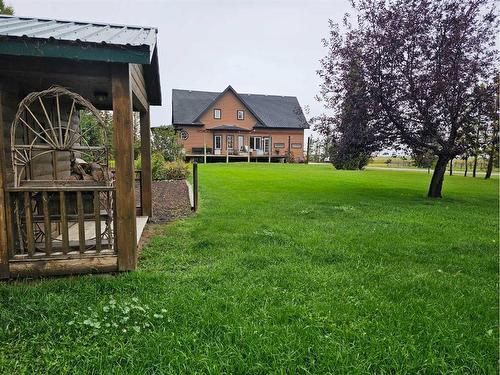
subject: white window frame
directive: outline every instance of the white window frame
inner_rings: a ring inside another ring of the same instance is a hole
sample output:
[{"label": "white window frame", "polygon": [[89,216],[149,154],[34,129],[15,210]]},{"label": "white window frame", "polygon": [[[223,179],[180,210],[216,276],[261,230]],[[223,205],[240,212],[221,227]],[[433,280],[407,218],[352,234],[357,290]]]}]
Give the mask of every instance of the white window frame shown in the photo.
[{"label": "white window frame", "polygon": [[[251,137],[254,141],[253,142],[254,146],[253,150],[262,150],[262,137],[260,136],[255,136]],[[256,146],[256,142],[257,138],[259,141],[259,148],[255,147]]]},{"label": "white window frame", "polygon": [[[220,135],[215,135],[214,138],[214,150],[221,150],[222,148],[222,136]],[[217,140],[219,144],[218,148],[217,146]]]},{"label": "white window frame", "polygon": [[[237,110],[237,120],[244,120],[245,116],[244,110]],[[241,112],[241,116],[240,118],[240,114]]]},{"label": "white window frame", "polygon": [[[214,120],[215,119],[221,119],[222,115],[222,110],[218,108],[214,108],[213,113]],[[218,112],[218,116],[216,115]]]},{"label": "white window frame", "polygon": [[[269,153],[270,151],[270,146],[271,142],[270,137],[263,137],[262,140],[262,149],[264,153]],[[267,150],[266,147],[266,142],[267,144]]]}]

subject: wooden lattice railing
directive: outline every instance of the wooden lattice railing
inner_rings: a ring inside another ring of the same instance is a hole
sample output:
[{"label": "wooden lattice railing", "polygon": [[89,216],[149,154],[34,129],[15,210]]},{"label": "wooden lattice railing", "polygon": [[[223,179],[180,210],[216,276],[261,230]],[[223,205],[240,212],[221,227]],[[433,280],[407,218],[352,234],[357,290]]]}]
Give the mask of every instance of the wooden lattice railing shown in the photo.
[{"label": "wooden lattice railing", "polygon": [[116,220],[114,220],[115,188],[110,186],[97,185],[77,186],[42,186],[39,181],[36,186],[29,186],[11,187],[6,189],[7,207],[7,227],[10,259],[68,258],[110,254],[116,254],[115,234]]}]

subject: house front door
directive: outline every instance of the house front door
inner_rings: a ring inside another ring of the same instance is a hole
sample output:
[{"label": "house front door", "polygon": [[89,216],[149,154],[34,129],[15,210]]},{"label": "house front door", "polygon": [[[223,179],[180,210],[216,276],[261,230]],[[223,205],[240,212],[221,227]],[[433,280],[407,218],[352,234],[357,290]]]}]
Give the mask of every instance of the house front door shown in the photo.
[{"label": "house front door", "polygon": [[222,136],[220,135],[214,135],[214,154],[219,154],[221,153],[222,145]]},{"label": "house front door", "polygon": [[238,135],[238,149],[240,152],[244,152],[245,151],[244,142],[244,136],[240,135]]}]

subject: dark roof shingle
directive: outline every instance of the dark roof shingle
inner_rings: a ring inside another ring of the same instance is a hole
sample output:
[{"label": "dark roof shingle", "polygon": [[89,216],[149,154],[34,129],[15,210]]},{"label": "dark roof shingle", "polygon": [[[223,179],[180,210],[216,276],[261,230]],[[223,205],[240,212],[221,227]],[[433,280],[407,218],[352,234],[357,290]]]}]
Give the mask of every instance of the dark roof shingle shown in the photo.
[{"label": "dark roof shingle", "polygon": [[[256,126],[275,128],[290,128],[307,129],[309,126],[298,101],[296,97],[290,96],[263,95],[257,94],[238,94],[239,97],[248,108],[249,110],[253,111],[262,123]],[[172,120],[173,124],[190,124],[196,121],[199,116],[220,94],[220,92],[213,92],[173,89],[172,92]]]}]

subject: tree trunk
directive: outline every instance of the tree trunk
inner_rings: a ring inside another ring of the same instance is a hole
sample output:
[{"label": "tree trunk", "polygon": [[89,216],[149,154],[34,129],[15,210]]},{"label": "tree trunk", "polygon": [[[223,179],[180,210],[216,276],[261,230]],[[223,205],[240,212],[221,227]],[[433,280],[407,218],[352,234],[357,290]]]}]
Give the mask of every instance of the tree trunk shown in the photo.
[{"label": "tree trunk", "polygon": [[493,133],[492,135],[490,149],[488,162],[485,177],[485,179],[489,179],[491,176],[494,164],[495,158],[497,154],[497,146],[499,141],[498,134],[499,129],[498,126],[498,120],[495,120],[497,121],[493,123]]},{"label": "tree trunk", "polygon": [[493,168],[494,160],[494,152],[492,152],[489,156],[486,172],[485,177],[485,179],[489,179],[491,176]]},{"label": "tree trunk", "polygon": [[442,187],[447,165],[450,157],[443,155],[439,155],[431,180],[428,192],[428,197],[433,198],[441,198]]},{"label": "tree trunk", "polygon": [[477,164],[478,158],[477,153],[475,156],[474,154],[473,170],[473,172],[472,177],[476,177]]},{"label": "tree trunk", "polygon": [[468,157],[466,157],[464,158],[465,164],[464,178],[465,176],[466,178],[468,171]]},{"label": "tree trunk", "polygon": [[449,169],[449,173],[451,177],[453,174],[453,159],[451,159],[450,162]]}]

